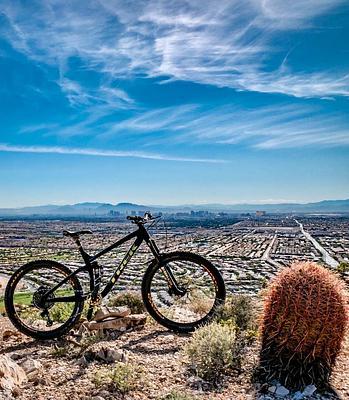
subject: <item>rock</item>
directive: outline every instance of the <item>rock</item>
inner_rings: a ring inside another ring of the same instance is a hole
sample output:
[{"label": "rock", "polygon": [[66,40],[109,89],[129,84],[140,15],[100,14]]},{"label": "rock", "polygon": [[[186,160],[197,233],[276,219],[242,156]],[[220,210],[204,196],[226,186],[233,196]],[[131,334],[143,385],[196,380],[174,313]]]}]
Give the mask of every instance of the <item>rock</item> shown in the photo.
[{"label": "rock", "polygon": [[103,398],[110,398],[110,392],[106,390],[102,390],[98,392],[98,395],[102,397]]},{"label": "rock", "polygon": [[23,355],[19,353],[14,353],[16,352],[12,353],[11,352],[10,356],[12,360],[18,360],[24,357],[23,356]]},{"label": "rock", "polygon": [[25,372],[23,368],[13,361],[12,359],[5,355],[0,355],[0,388],[11,393],[18,393],[18,389],[23,383],[27,382],[27,377]]},{"label": "rock", "polygon": [[38,360],[30,359],[26,359],[26,360],[20,363],[20,365],[24,370],[27,374],[37,371],[42,368],[42,364]]},{"label": "rock", "polygon": [[21,335],[19,331],[14,330],[10,329],[5,329],[2,333],[2,340],[4,341],[8,340],[8,339],[13,337],[17,337]]},{"label": "rock", "polygon": [[4,391],[0,391],[0,400],[13,400],[16,398],[12,395],[13,394],[7,391],[3,392]]},{"label": "rock", "polygon": [[294,393],[292,397],[292,400],[302,400],[304,396],[302,392],[298,391]]},{"label": "rock", "polygon": [[201,378],[194,376],[190,376],[187,380],[187,384],[191,387],[197,390],[202,391],[209,389],[210,385],[206,381]]},{"label": "rock", "polygon": [[89,364],[88,363],[87,359],[83,356],[79,358],[76,363],[77,363],[77,365],[84,367],[85,367]]},{"label": "rock", "polygon": [[105,306],[103,306],[98,309],[93,319],[94,321],[99,322],[108,318],[113,317],[119,317],[119,318],[127,316],[131,314],[131,310],[127,306],[113,307],[113,308]]},{"label": "rock", "polygon": [[146,319],[146,314],[134,314],[130,315],[120,318],[108,318],[100,322],[91,321],[86,327],[90,330],[115,329],[116,330],[124,331],[131,328],[138,326],[144,326]]},{"label": "rock", "polygon": [[43,383],[43,378],[40,376],[43,368],[41,363],[39,361],[32,359],[27,359],[21,363],[20,364],[20,365],[26,373],[29,382],[38,383]]},{"label": "rock", "polygon": [[303,396],[310,396],[317,390],[316,386],[312,384],[313,385],[310,385],[306,386],[304,390],[303,391]]},{"label": "rock", "polygon": [[276,391],[275,393],[277,396],[284,397],[288,395],[289,394],[289,390],[283,386],[278,386]]},{"label": "rock", "polygon": [[87,362],[95,361],[99,361],[107,363],[113,363],[117,361],[126,362],[128,357],[126,352],[120,349],[113,347],[108,344],[102,343],[96,343],[84,352],[83,357]]},{"label": "rock", "polygon": [[289,394],[289,390],[283,386],[282,385],[279,385],[275,386],[270,386],[268,389],[269,392],[276,395],[280,397],[284,397],[288,395]]},{"label": "rock", "polygon": [[82,336],[90,331],[89,327],[90,323],[89,321],[85,321],[81,323],[78,330],[78,335],[81,336]]}]

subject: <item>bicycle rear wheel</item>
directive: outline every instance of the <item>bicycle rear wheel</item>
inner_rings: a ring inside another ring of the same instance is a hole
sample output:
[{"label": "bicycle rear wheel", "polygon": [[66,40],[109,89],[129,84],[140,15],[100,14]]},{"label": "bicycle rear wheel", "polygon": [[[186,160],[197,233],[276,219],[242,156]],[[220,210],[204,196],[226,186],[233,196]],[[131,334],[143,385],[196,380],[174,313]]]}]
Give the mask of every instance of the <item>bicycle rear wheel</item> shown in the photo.
[{"label": "bicycle rear wheel", "polygon": [[[162,325],[176,332],[190,332],[213,319],[216,312],[224,303],[226,295],[224,282],[220,273],[212,263],[198,255],[186,252],[175,252],[164,255],[160,263],[151,264],[145,273],[142,284],[142,295],[146,309],[153,318]],[[175,289],[170,282],[175,281]]]},{"label": "bicycle rear wheel", "polygon": [[46,295],[47,292],[65,279],[71,272],[69,268],[57,262],[46,260],[40,260],[26,264],[18,269],[11,277],[6,288],[4,301],[7,315],[16,328],[23,333],[36,339],[44,340],[51,339],[63,336],[72,328],[79,318],[83,309],[82,288],[78,278],[74,275],[66,282],[57,288],[52,294]]}]

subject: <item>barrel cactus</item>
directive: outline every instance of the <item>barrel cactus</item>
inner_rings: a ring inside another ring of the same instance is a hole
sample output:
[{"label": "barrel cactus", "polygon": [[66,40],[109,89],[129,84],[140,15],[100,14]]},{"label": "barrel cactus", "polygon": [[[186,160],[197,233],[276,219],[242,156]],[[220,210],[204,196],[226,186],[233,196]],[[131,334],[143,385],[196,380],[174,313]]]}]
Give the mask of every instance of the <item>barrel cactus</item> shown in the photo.
[{"label": "barrel cactus", "polygon": [[327,269],[312,262],[297,262],[280,272],[271,283],[266,295],[261,330],[262,345],[261,349],[259,370],[263,378],[267,380],[276,379],[291,388],[298,388],[312,383],[320,387],[326,387],[333,367],[344,337],[348,320],[347,305],[347,299],[344,284],[336,275]]}]

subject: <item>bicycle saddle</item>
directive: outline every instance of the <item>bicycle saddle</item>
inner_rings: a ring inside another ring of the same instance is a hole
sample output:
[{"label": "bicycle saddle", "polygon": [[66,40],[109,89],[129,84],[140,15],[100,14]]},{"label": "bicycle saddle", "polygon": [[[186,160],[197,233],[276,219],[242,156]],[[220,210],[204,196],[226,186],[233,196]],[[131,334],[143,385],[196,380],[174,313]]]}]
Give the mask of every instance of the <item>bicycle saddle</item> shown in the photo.
[{"label": "bicycle saddle", "polygon": [[70,236],[68,237],[76,238],[80,236],[81,235],[89,234],[93,234],[93,232],[89,230],[85,230],[73,232],[65,230],[63,230],[63,236]]}]

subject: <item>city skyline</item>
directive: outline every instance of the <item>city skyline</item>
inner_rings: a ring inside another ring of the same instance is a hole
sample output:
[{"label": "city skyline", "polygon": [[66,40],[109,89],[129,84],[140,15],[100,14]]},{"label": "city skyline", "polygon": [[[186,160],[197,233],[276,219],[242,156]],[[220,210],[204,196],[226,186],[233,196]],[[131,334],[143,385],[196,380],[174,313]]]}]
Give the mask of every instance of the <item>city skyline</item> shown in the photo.
[{"label": "city skyline", "polygon": [[313,202],[328,199],[345,199],[349,197],[349,126],[348,107],[349,85],[349,47],[345,38],[349,36],[349,4],[340,0],[306,1],[300,0],[289,4],[279,1],[223,1],[219,3],[191,1],[123,2],[98,0],[86,2],[77,1],[70,4],[52,1],[17,2],[3,1],[0,13],[0,69],[2,80],[0,91],[0,184],[4,194],[0,199],[0,207],[17,207],[44,204],[70,204],[86,201],[111,202],[128,201],[140,204],[158,204],[286,202]]}]

